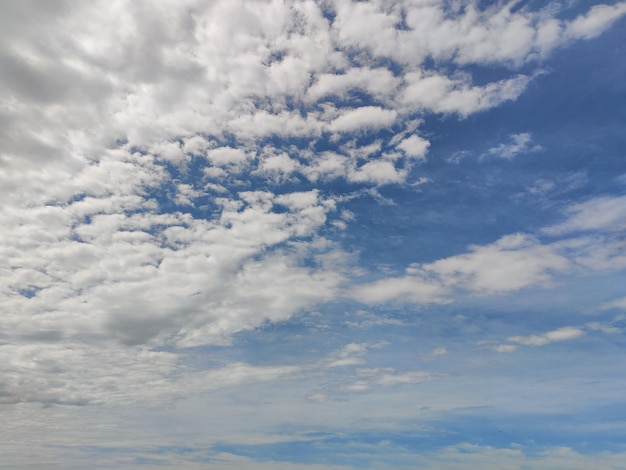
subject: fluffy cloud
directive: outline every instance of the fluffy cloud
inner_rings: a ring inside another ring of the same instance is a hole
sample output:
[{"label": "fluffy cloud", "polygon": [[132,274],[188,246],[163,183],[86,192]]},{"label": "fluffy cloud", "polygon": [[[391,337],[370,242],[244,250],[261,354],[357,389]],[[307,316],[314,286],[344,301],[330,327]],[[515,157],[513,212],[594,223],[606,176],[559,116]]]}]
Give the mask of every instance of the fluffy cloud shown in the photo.
[{"label": "fluffy cloud", "polygon": [[566,38],[578,39],[581,38],[588,39],[599,35],[609,26],[621,17],[626,14],[626,2],[620,2],[612,6],[606,5],[597,5],[591,8],[587,14],[581,15],[568,24],[565,29],[564,34]]},{"label": "fluffy cloud", "polygon": [[[202,222],[182,213],[159,214],[140,197],[118,197],[106,200],[87,198],[71,203],[6,214],[3,221],[22,228],[4,236],[5,258],[3,303],[12,313],[2,319],[5,327],[19,336],[28,336],[36,332],[62,338],[82,336],[89,342],[101,337],[137,344],[155,340],[187,345],[226,341],[236,331],[258,325],[268,319],[284,319],[305,306],[331,297],[340,280],[339,274],[319,272],[300,266],[299,254],[288,249],[267,250],[293,238],[310,236],[325,222],[327,213],[334,205],[321,200],[315,191],[278,196],[268,193],[240,193],[240,200],[224,200],[220,220]],[[289,212],[278,213],[272,210],[275,204],[289,207]],[[22,322],[24,316],[38,313],[36,321]],[[140,206],[144,212],[134,212]],[[291,289],[282,288],[288,282]]]},{"label": "fluffy cloud", "polygon": [[[203,1],[120,2],[12,2],[0,17],[0,198],[0,309],[0,400],[3,404],[84,405],[150,403],[225,386],[306,376],[364,364],[367,351],[377,343],[353,342],[317,362],[301,365],[252,365],[238,360],[200,371],[186,363],[186,351],[231,344],[234,335],[285,320],[341,297],[351,275],[361,271],[342,264],[350,256],[326,237],[352,220],[338,205],[376,186],[426,181],[411,171],[417,160],[424,159],[430,145],[420,128],[421,118],[434,112],[466,117],[518,98],[534,77],[532,70],[549,52],[569,42],[595,36],[626,13],[626,3],[597,7],[570,21],[505,3],[482,8],[473,3],[433,1]],[[405,275],[347,288],[348,296],[366,304],[395,300],[422,303],[446,303],[458,289],[479,295],[505,293],[550,281],[553,275],[581,268],[612,269],[626,264],[625,248],[614,232],[623,227],[623,200],[605,198],[570,207],[564,223],[547,228],[544,234],[560,236],[593,229],[603,234],[544,243],[529,235],[511,235],[455,256],[409,267]],[[435,377],[427,372],[375,366],[365,368],[334,387],[336,393],[419,383]],[[470,74],[474,64],[499,64],[503,71],[497,79],[479,81]],[[518,133],[512,145],[498,150],[504,157],[528,150],[529,139]],[[568,335],[558,330],[524,342],[552,341]],[[315,186],[333,180],[324,191]]]},{"label": "fluffy cloud", "polygon": [[484,246],[473,246],[468,253],[438,260],[432,263],[407,268],[407,276],[385,279],[356,289],[355,297],[369,303],[378,303],[393,299],[421,303],[436,303],[447,302],[454,289],[461,289],[478,294],[499,294],[521,289],[528,286],[549,282],[551,272],[567,272],[572,264],[567,258],[560,254],[555,246],[543,245],[535,239],[524,234],[507,235],[492,244]]},{"label": "fluffy cloud", "polygon": [[424,158],[427,151],[430,145],[428,141],[416,135],[413,135],[401,141],[396,147],[400,149],[406,154],[411,157],[416,158]]},{"label": "fluffy cloud", "polygon": [[618,232],[626,229],[626,196],[619,197],[600,197],[591,199],[588,201],[571,205],[566,210],[567,219],[563,222],[559,224],[545,228],[544,232],[551,235],[558,235],[573,232],[605,231]]},{"label": "fluffy cloud", "polygon": [[[223,136],[225,131],[247,141],[269,135],[316,137],[327,129],[333,132],[390,126],[396,119],[396,112],[431,111],[467,115],[518,97],[530,79],[522,75],[478,86],[468,78],[451,77],[418,69],[425,57],[454,61],[460,65],[472,62],[525,62],[544,55],[569,40],[597,35],[626,12],[625,3],[596,7],[568,23],[541,14],[505,5],[479,10],[474,4],[450,12],[439,2],[398,2],[392,5],[344,1],[323,6],[335,15],[333,22],[318,3],[297,1],[287,9],[279,2],[213,2],[208,5],[189,0],[183,3],[164,3],[157,8],[148,8],[144,3],[98,2],[69,9],[57,2],[46,8],[13,7],[8,12],[2,29],[6,39],[2,57],[5,79],[2,84],[8,104],[2,110],[4,171],[1,176],[5,197],[14,193],[14,188],[30,188],[28,195],[47,194],[52,182],[71,180],[84,166],[100,159],[104,150],[126,140],[131,147],[147,149],[163,161],[181,164],[201,148],[178,145],[179,140],[192,142],[199,135]],[[363,91],[382,103],[378,106],[363,106],[340,116],[326,116],[317,105],[332,95],[345,99],[352,90]],[[397,60],[408,68],[399,75],[386,68],[370,66],[366,54]],[[361,52],[366,64],[352,68],[349,57]],[[294,101],[305,104],[299,113],[289,108]],[[224,152],[215,154],[218,164],[224,164]],[[33,24],[47,24],[44,30],[32,28]]]},{"label": "fluffy cloud", "polygon": [[520,75],[513,78],[490,83],[485,86],[473,86],[466,78],[460,79],[450,78],[430,72],[417,71],[408,73],[404,77],[406,86],[401,92],[399,97],[400,105],[406,112],[425,111],[430,110],[441,113],[456,113],[462,116],[467,116],[473,113],[494,107],[506,101],[515,100],[526,88],[530,80],[528,76]]},{"label": "fluffy cloud", "polygon": [[[528,234],[513,234],[504,236],[492,244],[480,246],[470,246],[468,252],[427,263],[408,267],[404,276],[384,278],[375,282],[355,287],[352,295],[363,302],[372,304],[393,301],[421,303],[443,303],[451,301],[456,290],[482,295],[502,294],[537,285],[549,286],[555,275],[586,275],[592,272],[608,272],[624,268],[626,264],[626,248],[618,233],[624,219],[624,197],[598,197],[583,203],[569,205],[564,212],[568,216],[564,222],[543,228],[540,232],[554,236],[561,235],[565,238],[544,242]],[[592,231],[593,235],[580,234]]]},{"label": "fluffy cloud", "polygon": [[363,129],[372,129],[388,127],[395,121],[397,115],[396,111],[383,109],[379,107],[370,106],[367,106],[342,112],[340,116],[333,120],[329,125],[329,129],[334,132],[348,132],[359,131]]}]

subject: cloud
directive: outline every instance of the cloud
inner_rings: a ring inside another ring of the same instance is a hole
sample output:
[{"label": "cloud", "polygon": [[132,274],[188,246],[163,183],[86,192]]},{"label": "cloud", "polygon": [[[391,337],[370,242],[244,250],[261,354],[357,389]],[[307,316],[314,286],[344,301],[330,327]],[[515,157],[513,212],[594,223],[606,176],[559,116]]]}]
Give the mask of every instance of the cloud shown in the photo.
[{"label": "cloud", "polygon": [[624,197],[598,197],[583,203],[572,204],[563,211],[569,216],[564,222],[541,229],[540,233],[565,237],[551,242],[542,242],[538,237],[522,233],[505,235],[493,243],[485,245],[472,245],[466,253],[451,256],[428,263],[411,265],[406,268],[406,275],[385,278],[366,284],[354,286],[351,293],[354,298],[367,304],[377,304],[390,301],[432,304],[450,302],[459,291],[477,295],[499,295],[538,285],[549,287],[555,276],[574,275],[584,276],[594,272],[608,272],[626,268],[626,249],[619,235],[622,221],[626,219],[624,212]]},{"label": "cloud", "polygon": [[399,79],[393,75],[391,71],[385,68],[379,68],[360,67],[356,68],[352,68],[341,74],[335,73],[328,73],[318,74],[316,81],[307,89],[307,97],[309,101],[313,102],[330,95],[334,95],[344,99],[348,98],[348,93],[352,91],[359,90],[367,92],[375,98],[385,101],[392,97],[400,83]]},{"label": "cloud", "polygon": [[[575,39],[591,38],[605,30],[615,21],[625,14],[625,4],[621,2],[613,6],[598,5],[571,21],[561,21],[548,15],[522,8],[516,9],[511,3],[495,4],[482,9],[477,4],[469,3],[460,8],[445,10],[440,2],[423,2],[408,8],[403,1],[391,6],[376,2],[355,5],[348,2],[340,2],[335,9],[336,17],[333,24],[338,30],[341,41],[353,47],[366,48],[374,57],[389,56],[404,64],[419,62],[429,56],[441,61],[452,60],[459,64],[480,63],[506,63],[521,64],[547,54],[555,48]],[[393,32],[393,26],[404,22],[406,27]]]},{"label": "cloud", "polygon": [[339,350],[334,352],[326,360],[322,361],[323,366],[329,368],[357,365],[364,363],[363,357],[369,348],[374,347],[382,347],[382,344],[356,343],[350,343]]},{"label": "cloud", "polygon": [[407,175],[406,171],[402,170],[397,170],[392,162],[386,161],[371,161],[358,168],[351,171],[348,175],[348,180],[355,182],[371,182],[380,184],[393,183],[400,183],[404,181]]},{"label": "cloud", "polygon": [[[8,250],[8,269],[1,274],[5,277],[4,304],[14,313],[3,318],[2,324],[19,337],[39,331],[55,332],[62,337],[84,337],[85,341],[109,338],[128,344],[170,342],[186,345],[227,342],[231,333],[259,325],[270,318],[285,319],[310,303],[332,298],[341,278],[340,273],[316,271],[300,265],[299,254],[284,248],[270,253],[266,251],[288,240],[312,235],[326,220],[326,215],[335,206],[324,201],[314,191],[275,196],[271,193],[240,193],[239,198],[224,200],[220,219],[204,222],[182,213],[159,214],[140,197],[87,198],[71,203],[4,214],[4,223],[21,227],[18,231],[3,234],[2,243]],[[200,195],[194,188],[179,185],[178,203],[191,202],[180,198]],[[41,312],[33,322],[22,322],[20,318]],[[288,207],[288,212],[275,212],[274,205]],[[32,296],[19,295],[26,291],[34,292]],[[141,206],[144,212],[133,212]],[[119,174],[125,178],[124,167]]]},{"label": "cloud", "polygon": [[570,468],[574,470],[583,470],[588,465],[598,465],[601,469],[616,470],[620,467],[619,460],[624,457],[618,453],[602,453],[586,455],[567,447],[549,447],[534,455],[524,447],[500,448],[468,444],[446,447],[427,460],[438,468],[445,470],[454,470],[471,467],[482,468],[523,468],[526,464],[540,470],[555,468]]},{"label": "cloud", "polygon": [[357,380],[340,386],[338,392],[365,392],[376,386],[387,387],[402,384],[414,384],[429,381],[433,379],[433,374],[428,372],[420,371],[397,373],[390,367],[385,369],[360,369],[356,371]]},{"label": "cloud", "polygon": [[30,344],[20,345],[6,344],[0,345],[2,390],[2,405],[32,402],[47,405],[70,405],[81,406],[97,404],[124,404],[141,401],[145,403],[159,403],[166,399],[171,399],[181,394],[184,389],[172,385],[171,380],[175,375],[179,361],[176,354],[171,353],[150,351],[142,349],[94,348],[67,342],[63,344]]},{"label": "cloud", "polygon": [[543,149],[540,145],[531,146],[532,138],[530,133],[511,134],[512,144],[499,144],[498,146],[490,148],[487,152],[486,155],[510,160],[521,154],[523,154],[541,151]]},{"label": "cloud", "polygon": [[626,310],[626,297],[622,297],[611,301],[605,302],[598,307],[603,310],[610,309],[622,309]]},{"label": "cloud", "polygon": [[557,252],[555,248],[547,245],[543,245],[531,237],[521,234],[514,234],[503,237],[491,245],[471,247],[472,251],[466,254],[446,258],[424,266],[425,272],[436,274],[445,284],[458,286],[477,293],[495,293],[513,291],[538,283],[546,283],[550,278],[549,272],[567,271],[569,264],[568,260]]},{"label": "cloud", "polygon": [[526,336],[512,336],[507,338],[508,342],[516,344],[499,344],[490,348],[497,352],[508,353],[517,350],[519,345],[528,346],[543,346],[550,343],[570,340],[579,338],[589,332],[601,332],[607,334],[614,334],[622,332],[622,329],[615,325],[622,319],[618,316],[614,321],[604,322],[588,322],[581,326],[576,327],[570,326],[562,327],[545,333]]},{"label": "cloud", "polygon": [[482,295],[507,293],[537,284],[545,284],[550,281],[552,272],[568,272],[572,263],[564,256],[559,253],[557,246],[544,245],[532,237],[522,234],[513,234],[501,238],[493,244],[482,246],[472,246],[470,252],[407,268],[407,276],[384,279],[371,284],[355,288],[354,297],[366,303],[378,303],[391,300],[421,303],[443,303],[451,301],[450,296],[455,288]]},{"label": "cloud", "polygon": [[406,73],[404,77],[406,86],[399,95],[400,106],[408,111],[430,110],[441,113],[456,113],[464,117],[476,112],[482,111],[496,106],[506,101],[514,100],[523,92],[530,81],[530,77],[522,75],[509,79],[491,83],[485,86],[472,86],[467,79],[453,79],[433,73],[428,73],[419,71]]},{"label": "cloud", "polygon": [[408,277],[391,278],[378,281],[371,284],[355,287],[352,292],[353,298],[358,300],[367,304],[377,304],[390,301],[422,303],[445,303],[450,302],[445,297],[450,291],[443,285],[436,281],[430,281],[419,276],[406,276]]},{"label": "cloud", "polygon": [[540,335],[520,336],[513,336],[508,338],[508,341],[528,346],[542,346],[554,342],[569,340],[577,338],[584,335],[584,331],[580,329],[572,327],[563,327]]},{"label": "cloud", "polygon": [[367,106],[351,110],[342,111],[340,115],[331,122],[328,127],[331,132],[345,132],[360,131],[368,129],[372,129],[383,128],[391,126],[397,117],[397,112],[393,110],[386,110],[379,107],[371,106]]},{"label": "cloud", "polygon": [[291,157],[285,152],[277,154],[273,152],[265,155],[259,165],[257,172],[266,174],[272,176],[277,179],[286,178],[290,175],[299,170],[300,166],[299,162]]},{"label": "cloud", "polygon": [[407,155],[414,158],[424,158],[427,151],[430,145],[430,142],[416,135],[413,135],[409,137],[402,140],[396,147],[401,150]]},{"label": "cloud", "polygon": [[517,346],[515,345],[505,344],[501,344],[493,347],[492,349],[497,352],[502,353],[508,353],[517,350]]},{"label": "cloud", "polygon": [[606,5],[597,5],[591,8],[587,14],[581,15],[567,25],[565,32],[565,37],[569,39],[577,39],[581,38],[588,39],[598,36],[613,23],[626,14],[626,2],[620,2],[612,6]]},{"label": "cloud", "polygon": [[[259,356],[248,362],[224,347],[246,341],[244,333],[269,329],[330,302],[379,304],[391,301],[444,304],[460,292],[482,295],[503,294],[552,281],[557,274],[619,268],[626,265],[626,253],[619,237],[623,212],[620,198],[599,198],[568,208],[565,222],[545,228],[544,235],[568,237],[547,243],[527,234],[513,234],[435,261],[413,265],[397,276],[360,283],[362,273],[347,228],[363,221],[345,210],[348,202],[367,194],[386,202],[392,198],[379,185],[415,185],[430,180],[413,166],[432,150],[421,129],[422,119],[433,114],[467,117],[517,99],[540,72],[534,72],[551,51],[574,40],[595,37],[626,12],[624,3],[595,7],[573,21],[503,3],[491,6],[432,1],[414,2],[167,0],[160,2],[98,1],[76,4],[53,0],[45,2],[12,2],[0,17],[0,198],[0,308],[0,402],[14,420],[2,420],[5,436],[20,428],[28,442],[44,443],[50,469],[76,446],[110,438],[99,426],[118,429],[128,414],[203,393],[295,379],[329,381],[328,394],[378,390],[430,381],[439,374],[366,362],[371,350],[382,347],[376,339],[359,337],[342,347],[333,342],[342,332],[331,331],[318,359],[281,361]],[[515,134],[512,143],[494,148],[508,158],[533,149],[526,134]],[[359,323],[359,334],[375,334],[371,326],[404,324],[393,317],[382,322],[379,313]],[[521,338],[516,344],[569,339],[572,331],[557,331]],[[474,66],[497,64],[497,76],[473,76]],[[12,454],[18,468],[34,454],[22,446]],[[88,438],[70,433],[96,422]],[[307,381],[297,390],[302,401],[313,388]],[[236,466],[242,462],[231,456],[214,465]],[[150,437],[133,437],[145,443],[163,430],[151,425]],[[132,467],[131,457],[121,451],[120,466]],[[51,429],[70,437],[63,442]]]},{"label": "cloud", "polygon": [[437,347],[431,351],[430,356],[435,357],[441,356],[447,354],[447,348],[443,347]]},{"label": "cloud", "polygon": [[596,197],[582,203],[573,204],[566,208],[565,213],[568,217],[564,222],[544,228],[544,233],[551,235],[560,235],[575,232],[603,231],[618,232],[626,229],[626,196],[620,196],[616,197]]}]

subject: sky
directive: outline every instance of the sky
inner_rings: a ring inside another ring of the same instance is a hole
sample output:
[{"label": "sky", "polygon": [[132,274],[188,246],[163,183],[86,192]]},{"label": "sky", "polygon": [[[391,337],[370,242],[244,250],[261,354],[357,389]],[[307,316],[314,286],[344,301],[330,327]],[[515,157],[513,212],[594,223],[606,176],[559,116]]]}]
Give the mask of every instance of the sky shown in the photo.
[{"label": "sky", "polygon": [[216,0],[27,1],[5,2],[0,20],[0,462],[2,469],[241,469],[314,470],[389,469],[486,470],[623,469],[626,465],[626,79],[626,2],[605,0]]}]

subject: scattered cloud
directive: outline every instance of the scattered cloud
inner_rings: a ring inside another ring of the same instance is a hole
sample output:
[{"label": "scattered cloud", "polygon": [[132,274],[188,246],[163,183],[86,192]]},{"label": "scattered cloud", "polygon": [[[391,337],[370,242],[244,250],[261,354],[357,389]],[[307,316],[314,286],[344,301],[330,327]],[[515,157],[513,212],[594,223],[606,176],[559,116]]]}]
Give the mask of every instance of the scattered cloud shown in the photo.
[{"label": "scattered cloud", "polygon": [[416,135],[413,135],[401,141],[396,147],[400,149],[407,155],[414,158],[424,158],[430,144],[428,141]]},{"label": "scattered cloud", "polygon": [[614,309],[621,309],[626,310],[626,297],[622,297],[611,301],[605,302],[599,306],[599,309],[603,310]]},{"label": "scattered cloud", "polygon": [[580,329],[572,327],[563,327],[540,335],[520,336],[513,336],[508,338],[508,341],[527,346],[542,346],[552,342],[555,342],[574,339],[584,335],[584,331]]},{"label": "scattered cloud", "polygon": [[431,351],[430,356],[435,357],[441,356],[447,354],[447,348],[443,347],[437,347]]},{"label": "scattered cloud", "polygon": [[[599,36],[626,15],[626,2],[541,8],[511,2],[381,1],[167,0],[156,3],[99,0],[70,5],[63,1],[15,2],[5,7],[0,22],[0,193],[0,402],[5,418],[0,428],[1,452],[13,467],[85,468],[85,454],[98,454],[95,467],[153,465],[174,468],[208,463],[216,468],[322,468],[316,463],[241,457],[232,452],[206,450],[192,459],[165,447],[167,432],[183,443],[180,432],[199,419],[193,411],[176,426],[164,410],[202,395],[207,413],[229,413],[236,438],[243,439],[241,424],[262,429],[260,440],[302,429],[295,406],[315,407],[318,430],[332,414],[334,430],[351,428],[359,415],[367,425],[393,427],[406,417],[406,390],[409,386],[436,387],[445,370],[422,371],[417,361],[448,362],[448,328],[433,341],[420,343],[430,309],[444,308],[460,296],[505,296],[534,286],[553,287],[566,277],[613,273],[625,268],[626,198],[612,193],[567,201],[562,222],[491,224],[486,233],[449,234],[466,225],[442,207],[466,198],[477,186],[468,159],[455,159],[464,175],[443,170],[441,154],[462,155],[445,144],[470,132],[472,122],[504,103],[512,103],[545,77],[544,64],[557,49]],[[619,322],[598,321],[527,336],[500,335],[510,343],[493,346],[499,352],[577,338],[585,334],[622,331]],[[465,447],[440,449],[433,461],[454,467],[459,453],[477,462],[526,462],[520,450]],[[568,168],[570,179],[538,172],[528,193],[546,197],[582,187],[600,171]],[[531,129],[489,149],[485,156],[512,160],[543,148],[533,143]],[[101,450],[135,413],[140,426],[121,452]],[[581,456],[573,450],[555,449],[541,457],[547,462],[570,462]],[[422,242],[443,227],[456,227],[431,246]],[[392,274],[378,276],[372,267],[382,259]],[[624,308],[623,298],[601,304],[600,310]],[[364,450],[372,468],[396,468],[391,461],[380,465]],[[612,468],[614,454],[600,454],[605,468]],[[328,460],[323,468],[354,468]],[[21,442],[35,442],[42,459]],[[404,462],[412,469],[421,458],[413,455]],[[413,189],[427,181],[432,192]],[[350,396],[352,408],[336,405]],[[372,305],[366,315],[350,313]],[[253,385],[255,397],[241,397]]]},{"label": "scattered cloud", "polygon": [[621,231],[626,229],[626,196],[618,197],[596,197],[582,203],[576,203],[566,208],[565,213],[568,217],[564,222],[545,228],[544,233],[551,235],[559,235],[574,232],[587,232],[595,230],[608,231]]},{"label": "scattered cloud", "polygon": [[512,159],[521,154],[524,154],[536,152],[543,150],[543,146],[537,145],[531,146],[532,138],[531,133],[520,133],[511,135],[511,140],[514,141],[510,144],[499,144],[498,146],[490,148],[484,156],[490,156],[507,159]]}]

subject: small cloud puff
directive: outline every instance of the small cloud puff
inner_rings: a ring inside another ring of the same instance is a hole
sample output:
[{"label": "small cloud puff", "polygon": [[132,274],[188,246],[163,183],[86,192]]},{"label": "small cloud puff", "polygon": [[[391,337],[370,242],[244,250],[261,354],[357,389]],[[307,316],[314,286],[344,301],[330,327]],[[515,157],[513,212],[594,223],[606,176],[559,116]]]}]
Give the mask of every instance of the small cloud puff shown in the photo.
[{"label": "small cloud puff", "polygon": [[413,135],[401,141],[396,147],[402,150],[407,156],[415,158],[424,158],[430,146],[430,142],[416,135]]}]

